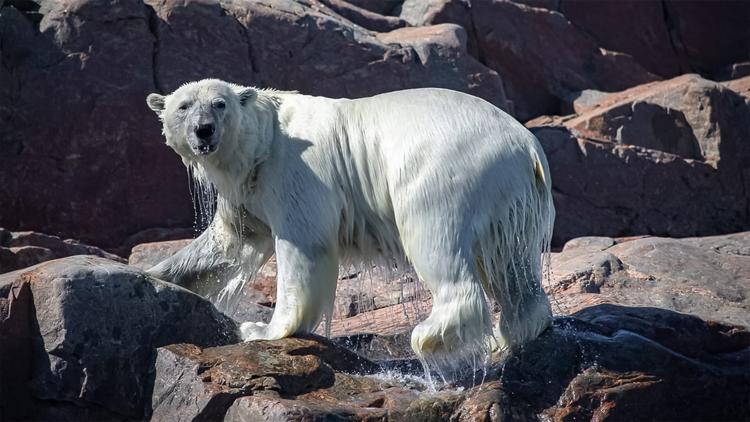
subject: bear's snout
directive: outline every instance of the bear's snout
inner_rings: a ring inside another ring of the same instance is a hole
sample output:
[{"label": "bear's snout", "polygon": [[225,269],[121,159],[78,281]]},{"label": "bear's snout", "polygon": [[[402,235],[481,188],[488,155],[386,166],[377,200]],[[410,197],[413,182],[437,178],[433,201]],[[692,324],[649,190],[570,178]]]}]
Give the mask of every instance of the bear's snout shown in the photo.
[{"label": "bear's snout", "polygon": [[210,123],[206,124],[199,124],[195,129],[195,133],[198,138],[202,140],[207,140],[215,133],[215,128],[213,124]]}]

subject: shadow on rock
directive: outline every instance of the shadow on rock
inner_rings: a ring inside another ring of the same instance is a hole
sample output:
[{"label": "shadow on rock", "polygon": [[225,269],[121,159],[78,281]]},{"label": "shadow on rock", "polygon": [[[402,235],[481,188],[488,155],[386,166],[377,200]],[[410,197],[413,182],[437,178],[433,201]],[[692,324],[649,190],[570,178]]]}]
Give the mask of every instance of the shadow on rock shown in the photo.
[{"label": "shadow on rock", "polygon": [[599,305],[579,311],[574,317],[558,318],[550,329],[536,340],[515,352],[504,362],[491,366],[485,388],[498,388],[494,400],[504,420],[533,419],[539,416],[552,420],[734,420],[750,417],[750,409],[746,399],[750,386],[750,333],[742,327],[703,321],[696,317],[656,308]]}]

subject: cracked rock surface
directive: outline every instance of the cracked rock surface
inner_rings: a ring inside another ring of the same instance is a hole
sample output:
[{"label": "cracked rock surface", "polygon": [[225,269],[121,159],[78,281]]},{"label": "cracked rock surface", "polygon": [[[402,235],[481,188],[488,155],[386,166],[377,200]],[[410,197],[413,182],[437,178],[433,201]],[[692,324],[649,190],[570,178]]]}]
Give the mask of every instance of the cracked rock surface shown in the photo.
[{"label": "cracked rock surface", "polygon": [[651,306],[696,315],[704,319],[720,321],[750,327],[750,231],[731,235],[696,238],[675,239],[652,237],[630,240],[617,240],[609,238],[580,238],[567,243],[562,252],[552,255],[552,285],[548,290],[555,298],[563,313],[571,313],[594,304],[611,303],[633,306]]}]

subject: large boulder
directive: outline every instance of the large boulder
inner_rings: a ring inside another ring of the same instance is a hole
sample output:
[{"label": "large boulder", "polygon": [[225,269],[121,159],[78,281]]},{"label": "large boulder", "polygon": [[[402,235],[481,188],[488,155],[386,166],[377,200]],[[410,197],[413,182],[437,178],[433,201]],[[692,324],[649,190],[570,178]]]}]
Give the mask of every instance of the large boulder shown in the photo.
[{"label": "large boulder", "polygon": [[694,74],[688,74],[667,81],[651,83],[601,97],[588,108],[583,108],[575,118],[565,122],[566,126],[589,138],[610,140],[619,144],[634,145],[670,153],[684,158],[700,160],[722,170],[739,174],[746,166],[750,153],[750,108],[741,95],[719,83],[704,79]]},{"label": "large boulder", "polygon": [[214,76],[237,83],[296,90],[313,95],[357,97],[412,87],[437,86],[468,92],[507,108],[501,77],[468,55],[462,46],[461,30],[454,28],[437,29],[442,35],[419,41],[398,33],[384,40],[317,1],[266,0],[251,2],[118,0],[105,4],[91,0],[40,1],[8,2],[0,10],[0,122],[0,144],[4,153],[0,156],[0,201],[3,205],[0,225],[13,229],[33,229],[57,235],[70,236],[107,248],[118,247],[129,235],[153,227],[189,227],[194,219],[186,173],[177,155],[164,145],[158,120],[144,103],[148,92],[169,93],[185,82]]},{"label": "large boulder", "polygon": [[140,418],[149,404],[154,377],[155,348],[174,343],[188,342],[208,347],[238,342],[235,324],[200,297],[184,289],[152,278],[142,272],[119,263],[92,256],[76,256],[47,262],[0,276],[0,296],[9,298],[0,314],[0,370],[0,414],[11,419],[52,419],[63,420]]},{"label": "large boulder", "polygon": [[746,194],[750,189],[750,174],[746,171],[750,157],[750,105],[743,97],[719,84],[691,75],[685,75],[671,80],[644,85],[620,92],[602,96],[592,104],[579,110],[580,114],[557,118],[539,118],[527,123],[542,144],[549,160],[557,211],[555,242],[560,244],[569,239],[585,235],[622,236],[644,234],[678,237],[737,232],[750,228],[749,198]]}]

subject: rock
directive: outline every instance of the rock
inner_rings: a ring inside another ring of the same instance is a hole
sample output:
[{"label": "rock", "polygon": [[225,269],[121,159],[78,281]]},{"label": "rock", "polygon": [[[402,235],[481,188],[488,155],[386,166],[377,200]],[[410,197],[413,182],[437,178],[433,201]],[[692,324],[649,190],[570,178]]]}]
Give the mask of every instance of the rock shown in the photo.
[{"label": "rock", "polygon": [[9,272],[14,270],[31,266],[49,260],[76,255],[93,255],[103,257],[114,261],[125,262],[118,256],[93,246],[83,244],[73,239],[63,239],[59,237],[31,231],[19,232],[11,232],[3,229],[0,233],[0,238],[4,238],[0,245],[0,273]]},{"label": "rock", "polygon": [[728,81],[722,84],[740,95],[741,95],[745,98],[747,102],[750,102],[750,75],[745,77]]},{"label": "rock", "polygon": [[[191,227],[194,217],[184,167],[175,153],[165,146],[158,120],[145,105],[145,96],[151,92],[170,92],[185,82],[212,76],[238,83],[297,90],[312,95],[360,97],[399,89],[434,86],[466,91],[507,109],[501,78],[460,49],[431,42],[384,44],[372,33],[314,1],[202,2],[117,0],[104,6],[94,0],[71,0],[63,2],[44,2],[33,10],[4,6],[0,12],[0,44],[4,45],[0,78],[0,120],[8,123],[0,126],[0,166],[1,204],[0,225],[14,230],[26,228],[77,238],[107,248],[119,248],[130,235],[151,228]],[[377,1],[371,8],[386,8],[393,2]],[[389,18],[368,16],[379,22],[396,22]]]},{"label": "rock", "polygon": [[628,55],[603,49],[575,27],[561,14],[543,9],[539,9],[513,3],[487,0],[472,3],[471,13],[476,30],[478,46],[483,62],[503,76],[509,100],[513,101],[517,117],[523,121],[540,114],[556,114],[562,100],[572,92],[588,89],[615,91],[659,79],[656,75],[650,73]]},{"label": "rock", "polygon": [[[692,71],[709,75],[724,66],[750,59],[750,53],[747,47],[750,37],[750,3],[743,1],[727,1],[717,4],[713,4],[700,1],[666,1],[664,7],[666,20],[675,48],[687,61]],[[702,36],[696,31],[705,32]]]},{"label": "rock", "polygon": [[128,261],[128,265],[144,270],[147,270],[160,262],[170,257],[189,244],[193,239],[183,239],[179,240],[153,242],[135,245],[132,249]]},{"label": "rock", "polygon": [[560,110],[565,114],[578,113],[596,106],[601,99],[609,93],[592,89],[586,89],[581,91],[571,93],[565,98]]},{"label": "rock", "polygon": [[29,283],[25,283],[9,286],[0,286],[3,291],[0,295],[0,415],[4,418],[22,418],[27,410],[32,408],[32,401],[28,383],[22,380],[31,380],[34,364],[32,342],[36,335],[31,316],[34,311],[34,306]]},{"label": "rock", "polygon": [[667,152],[686,158],[700,159],[717,167],[724,153],[724,160],[730,160],[734,171],[743,164],[745,156],[750,154],[750,148],[744,141],[750,134],[750,107],[745,104],[743,98],[720,84],[702,78],[696,75],[685,75],[666,81],[637,87],[603,97],[588,113],[585,109],[578,117],[566,122],[566,126],[570,127],[591,138],[603,138],[630,145],[636,145]]},{"label": "rock", "polygon": [[[567,1],[561,0],[558,10],[575,25],[594,38],[604,48],[629,54],[650,71],[664,77],[673,77],[682,73],[697,72],[709,75],[726,65],[748,58],[748,50],[745,46],[750,40],[750,6],[745,2],[722,2],[709,5],[703,2],[691,1],[644,2],[638,1],[599,2],[588,0]],[[696,36],[695,31],[704,32],[706,36]]]},{"label": "rock", "polygon": [[239,324],[246,322],[270,322],[274,308],[272,307],[261,304],[265,297],[254,290],[246,288],[235,311],[228,314],[233,320]]},{"label": "rock", "polygon": [[391,16],[384,16],[357,5],[352,4],[349,2],[341,0],[319,0],[330,8],[336,13],[354,23],[367,29],[379,32],[387,32],[407,25],[407,22],[399,18]]},{"label": "rock", "polygon": [[227,346],[203,349],[189,344],[172,345],[159,349],[156,364],[156,378],[152,400],[152,421],[166,420],[173,421],[194,420],[198,417],[217,421],[222,418],[235,398],[266,392],[271,394],[277,399],[318,393],[319,389],[332,389],[341,378],[347,376],[338,372],[350,372],[371,373],[379,369],[376,365],[344,349],[338,348],[325,339],[312,337],[307,339],[290,338],[277,341],[256,341]]},{"label": "rock", "polygon": [[15,419],[36,419],[53,413],[49,408],[61,404],[72,420],[84,418],[92,408],[108,414],[107,419],[141,418],[148,402],[153,384],[153,362],[156,348],[177,342],[191,342],[205,347],[238,342],[235,325],[206,301],[184,289],[149,277],[144,273],[116,262],[93,256],[76,256],[48,262],[0,276],[0,296],[11,294],[11,302],[26,290],[32,303],[25,305],[29,311],[15,319],[15,308],[11,308],[11,324],[6,317],[0,328],[0,334],[10,334],[24,324],[30,324],[29,336],[0,338],[0,354],[6,362],[28,362],[32,369],[30,377],[15,379],[14,383],[29,384],[33,407],[13,407],[8,414]]},{"label": "rock", "polygon": [[604,96],[597,104],[577,115],[558,118],[537,119],[527,123],[545,148],[550,165],[557,211],[555,243],[560,244],[571,238],[588,235],[622,236],[638,234],[650,234],[679,237],[737,232],[750,228],[747,192],[750,186],[746,165],[750,158],[750,145],[745,140],[750,138],[750,106],[742,97],[718,84],[693,75],[686,75],[667,81],[649,84]]},{"label": "rock", "polygon": [[378,14],[388,16],[394,16],[394,12],[397,7],[404,1],[402,0],[349,0],[346,2],[361,8],[366,9]]},{"label": "rock", "polygon": [[513,109],[517,118],[527,120],[542,114],[559,114],[561,103],[572,93],[587,89],[607,91],[616,91],[651,81],[661,79],[645,69],[630,56],[621,52],[605,50],[558,12],[500,0],[481,0],[469,2],[461,0],[433,0],[426,2],[406,0],[401,17],[413,24],[455,23],[471,29],[469,36],[469,50],[483,63],[502,75],[508,99],[513,102]]},{"label": "rock", "polygon": [[130,256],[132,252],[132,248],[143,243],[148,243],[163,242],[177,240],[192,239],[201,233],[194,228],[151,228],[136,233],[128,237],[117,250],[118,254],[125,256]]},{"label": "rock", "polygon": [[705,319],[750,327],[750,255],[750,232],[729,235],[697,238],[673,239],[650,237],[615,243],[613,239],[599,238],[595,241],[584,238],[568,242],[562,252],[553,255],[551,272],[552,280],[551,293],[565,313],[571,313],[595,303],[609,303],[637,306],[657,307],[696,315]]},{"label": "rock", "polygon": [[746,369],[750,359],[750,333],[744,328],[707,322],[691,316],[660,309],[602,305],[583,310],[574,317],[559,318],[539,338],[501,362],[495,360],[476,375],[454,385],[433,385],[438,391],[429,391],[429,384],[414,376],[393,378],[376,365],[318,337],[295,338],[273,341],[257,341],[228,346],[203,348],[187,344],[171,345],[158,350],[152,420],[300,421],[305,420],[413,420],[436,421],[536,420],[540,418],[556,421],[598,418],[602,420],[727,420],[750,417],[750,408],[744,399],[750,384],[750,375]]},{"label": "rock", "polygon": [[745,61],[738,63],[734,63],[717,72],[715,76],[715,80],[724,81],[728,81],[736,79],[740,79],[750,75],[750,61]]},{"label": "rock", "polygon": [[385,367],[391,367],[405,370],[410,373],[418,373],[422,369],[411,347],[411,333],[408,329],[396,334],[385,335],[372,333],[346,335],[332,338],[335,343],[347,349],[355,352],[359,355],[376,362]]},{"label": "rock", "polygon": [[592,249],[598,251],[602,251],[609,247],[614,245],[615,241],[611,238],[605,237],[588,236],[569,240],[564,246],[562,252],[569,252],[575,250],[579,250],[583,249],[588,250]]},{"label": "rock", "polygon": [[541,8],[553,11],[560,11],[560,4],[562,0],[511,0],[511,1],[533,7]]},{"label": "rock", "polygon": [[391,272],[381,267],[374,267],[367,271],[340,275],[337,286],[333,318],[340,319],[352,317],[361,313],[410,302],[429,298],[430,292],[419,282],[414,274],[409,272],[400,274],[395,272]]},{"label": "rock", "polygon": [[[561,0],[558,10],[574,25],[595,39],[599,45],[609,50],[622,52],[630,55],[652,73],[666,77],[672,77],[691,70],[684,53],[676,50],[665,12],[666,8],[662,2],[620,1],[616,2],[576,1]],[[622,18],[628,15],[628,19]]]},{"label": "rock", "polygon": [[12,238],[12,232],[4,228],[0,227],[0,246],[7,246],[10,241]]},{"label": "rock", "polygon": [[[375,333],[382,335],[391,335],[398,334],[410,329],[429,314],[431,307],[431,298],[395,305],[361,313],[351,317],[338,319],[334,319],[331,324],[331,336],[341,336],[354,334]],[[319,332],[324,334],[323,327],[319,327]]]},{"label": "rock", "polygon": [[563,126],[543,126],[531,128],[544,148],[550,163],[556,210],[555,232],[552,243],[559,245],[572,238],[589,235],[618,236],[637,234],[649,234],[682,237],[741,231],[747,227],[745,207],[746,200],[737,192],[738,185],[724,185],[715,168],[708,164],[638,147],[578,138]]},{"label": "rock", "polygon": [[[145,95],[154,90],[153,59],[154,40],[149,28],[149,9],[138,1],[125,1],[103,7],[96,2],[70,1],[66,2],[45,2],[39,27],[9,6],[0,10],[2,44],[19,46],[14,54],[3,51],[3,67],[13,71],[1,77],[15,90],[0,93],[0,120],[14,122],[0,129],[3,151],[0,166],[5,169],[0,178],[5,187],[0,197],[5,209],[0,218],[0,224],[12,229],[27,228],[68,236],[74,235],[84,241],[107,247],[115,247],[128,235],[145,228],[177,223],[187,225],[193,220],[185,176],[178,157],[157,138],[159,124],[143,104]],[[25,88],[32,80],[36,88],[29,92]],[[156,208],[155,203],[170,204]]]}]

